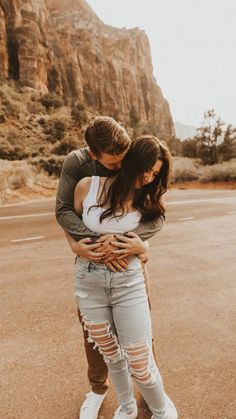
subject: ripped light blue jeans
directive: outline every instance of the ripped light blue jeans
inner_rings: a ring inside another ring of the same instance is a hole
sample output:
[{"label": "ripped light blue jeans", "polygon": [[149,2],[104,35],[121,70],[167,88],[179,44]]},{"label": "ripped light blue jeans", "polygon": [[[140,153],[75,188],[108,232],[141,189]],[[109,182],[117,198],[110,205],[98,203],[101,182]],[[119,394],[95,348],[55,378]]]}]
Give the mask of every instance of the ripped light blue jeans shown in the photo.
[{"label": "ripped light blue jeans", "polygon": [[77,257],[75,264],[75,295],[77,304],[82,314],[84,327],[88,330],[89,338],[99,350],[107,363],[112,380],[116,390],[119,403],[124,410],[129,410],[134,401],[132,378],[134,379],[143,397],[147,403],[155,419],[165,419],[165,396],[162,379],[152,353],[152,336],[150,314],[141,263],[137,257],[130,257],[128,269],[124,272],[111,272],[104,264],[92,262]]}]

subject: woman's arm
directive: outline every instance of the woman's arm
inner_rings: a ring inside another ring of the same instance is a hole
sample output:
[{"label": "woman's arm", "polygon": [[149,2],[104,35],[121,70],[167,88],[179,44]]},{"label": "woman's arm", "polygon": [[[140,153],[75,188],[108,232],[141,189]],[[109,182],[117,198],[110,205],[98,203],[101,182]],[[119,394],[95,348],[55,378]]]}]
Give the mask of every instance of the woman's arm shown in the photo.
[{"label": "woman's arm", "polygon": [[77,184],[74,191],[74,206],[75,212],[79,215],[81,215],[83,211],[83,202],[87,195],[88,194],[91,183],[92,178],[90,177],[86,177],[82,179],[77,183]]}]

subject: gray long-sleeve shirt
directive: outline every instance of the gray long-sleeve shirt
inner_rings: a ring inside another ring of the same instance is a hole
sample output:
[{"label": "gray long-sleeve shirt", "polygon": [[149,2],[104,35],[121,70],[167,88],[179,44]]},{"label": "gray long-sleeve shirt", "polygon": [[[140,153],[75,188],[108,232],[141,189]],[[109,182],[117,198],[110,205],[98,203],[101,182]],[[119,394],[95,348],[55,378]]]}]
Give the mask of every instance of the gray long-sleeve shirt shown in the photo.
[{"label": "gray long-sleeve shirt", "polygon": [[[69,153],[65,160],[63,165],[57,192],[56,205],[56,217],[58,222],[64,230],[68,232],[76,241],[86,237],[93,237],[97,235],[96,233],[89,230],[83,223],[80,217],[76,213],[74,209],[74,191],[77,184],[82,178],[96,175],[105,177],[114,175],[114,172],[110,171],[100,164],[97,160],[93,160],[89,154],[87,148],[83,148]],[[161,230],[164,222],[164,217],[160,217],[156,222],[143,222],[139,224],[137,228],[133,231],[140,236],[142,240],[147,240],[159,231]]]}]

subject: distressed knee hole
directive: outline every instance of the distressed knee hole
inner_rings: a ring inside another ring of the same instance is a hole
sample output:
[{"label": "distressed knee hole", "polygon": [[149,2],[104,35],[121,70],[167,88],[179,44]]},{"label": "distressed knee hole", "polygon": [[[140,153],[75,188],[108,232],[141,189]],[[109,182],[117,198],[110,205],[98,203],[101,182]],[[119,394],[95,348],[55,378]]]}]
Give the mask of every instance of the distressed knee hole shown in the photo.
[{"label": "distressed knee hole", "polygon": [[149,347],[146,341],[141,342],[130,345],[124,345],[124,349],[126,353],[128,365],[132,376],[137,380],[143,383],[150,383],[152,380],[152,374],[150,368],[150,361],[149,363],[150,356],[150,352]]},{"label": "distressed knee hole", "polygon": [[121,356],[121,350],[119,345],[117,341],[117,337],[111,332],[111,327],[109,322],[105,322],[95,323],[84,318],[83,319],[83,323],[85,328],[88,332],[89,337],[88,340],[95,343],[94,349],[98,348],[99,351],[103,356],[106,362],[113,360]]}]

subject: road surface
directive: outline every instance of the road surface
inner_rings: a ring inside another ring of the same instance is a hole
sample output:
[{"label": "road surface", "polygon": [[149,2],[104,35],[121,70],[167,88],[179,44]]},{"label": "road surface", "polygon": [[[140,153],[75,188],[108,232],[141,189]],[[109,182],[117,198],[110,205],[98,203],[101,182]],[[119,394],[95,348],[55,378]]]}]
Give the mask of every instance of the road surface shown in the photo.
[{"label": "road surface", "polygon": [[[236,417],[234,379],[236,367],[235,289],[236,267],[236,191],[181,190],[170,192],[167,201],[167,221],[163,230],[151,241],[149,268],[151,279],[152,318],[158,361],[167,392],[174,401],[178,409],[180,419],[232,419]],[[0,362],[1,368],[1,392],[0,417],[12,419],[77,419],[84,395],[89,389],[86,377],[86,368],[81,331],[77,318],[73,295],[73,267],[74,257],[68,247],[62,231],[54,219],[54,198],[29,203],[0,207],[0,226],[1,302],[0,306],[1,328]],[[112,384],[100,413],[100,419],[110,419],[117,404]],[[143,402],[139,399],[139,419],[149,418],[150,414]]]}]

